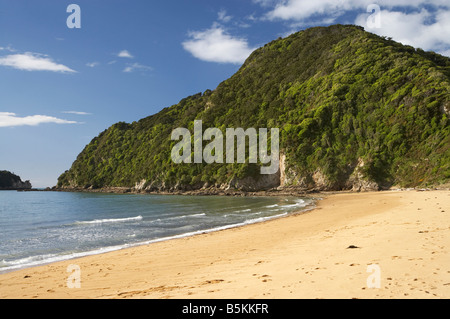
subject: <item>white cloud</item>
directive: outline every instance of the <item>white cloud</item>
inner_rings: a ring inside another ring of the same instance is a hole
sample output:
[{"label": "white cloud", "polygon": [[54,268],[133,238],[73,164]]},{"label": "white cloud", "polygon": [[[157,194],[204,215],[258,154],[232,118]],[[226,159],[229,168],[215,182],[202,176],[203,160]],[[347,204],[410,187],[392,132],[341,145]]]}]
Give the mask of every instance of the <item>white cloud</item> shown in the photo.
[{"label": "white cloud", "polygon": [[440,54],[445,56],[450,57],[450,49],[446,50],[442,50],[438,52]]},{"label": "white cloud", "polygon": [[432,13],[425,9],[423,9],[419,12],[408,13],[382,10],[380,13],[380,28],[369,28],[367,24],[367,15],[362,14],[357,17],[355,23],[364,27],[368,31],[380,35],[392,37],[396,41],[426,50],[431,50],[443,53],[448,55],[450,48],[450,11],[442,9]]},{"label": "white cloud", "polygon": [[93,68],[99,65],[99,63],[97,62],[89,62],[91,63],[87,63],[86,66]]},{"label": "white cloud", "polygon": [[124,50],[120,51],[117,55],[118,57],[125,58],[130,58],[130,59],[134,58],[134,56],[130,54],[130,52],[126,50]]},{"label": "white cloud", "polygon": [[289,0],[278,3],[273,10],[267,13],[267,18],[270,20],[280,19],[283,20],[294,20],[298,21],[304,19],[309,18],[313,15],[325,14],[329,14],[334,13],[338,10],[342,10],[343,8],[348,6],[348,1],[322,0],[309,1],[301,0]]},{"label": "white cloud", "polygon": [[227,16],[227,14],[226,10],[223,9],[218,12],[218,20],[225,23],[229,22],[232,18],[231,16]]},{"label": "white cloud", "polygon": [[264,7],[268,7],[273,6],[280,2],[281,1],[273,0],[253,0],[253,2],[259,4]]},{"label": "white cloud", "polygon": [[11,52],[16,52],[16,50],[11,47],[11,45],[6,46],[8,47],[1,47],[0,45],[0,51],[4,51],[3,50]]},{"label": "white cloud", "polygon": [[78,124],[78,122],[61,119],[54,117],[43,115],[35,115],[23,117],[18,117],[15,113],[7,112],[0,112],[0,127],[4,127],[27,126],[34,126],[45,123],[68,124]]},{"label": "white cloud", "polygon": [[16,69],[30,71],[48,71],[66,73],[70,73],[77,72],[64,65],[56,63],[50,58],[46,55],[39,54],[27,52],[23,54],[14,54],[0,57],[0,65],[12,67]]},{"label": "white cloud", "polygon": [[132,64],[128,64],[128,66],[122,71],[128,73],[133,72],[138,70],[145,71],[149,71],[153,70],[153,68],[148,66],[143,65],[138,63],[134,63]]},{"label": "white cloud", "polygon": [[192,38],[182,43],[185,50],[189,52],[195,57],[201,60],[210,62],[242,64],[254,49],[250,47],[246,39],[230,36],[232,35],[227,34],[223,28],[215,24],[213,27],[207,30],[203,31],[190,32],[188,37]]},{"label": "white cloud", "polygon": [[[357,17],[353,23],[363,26],[368,31],[380,35],[392,37],[396,41],[426,50],[431,50],[449,55],[450,46],[450,1],[446,0],[342,0],[316,0],[312,1],[306,0],[252,0],[268,10],[265,16],[265,20],[276,21],[290,21],[292,30],[307,26],[329,24],[333,23],[347,14],[352,14]],[[376,4],[380,8],[381,28],[369,28],[367,21],[368,17],[376,12],[367,9],[370,4]]]},{"label": "white cloud", "polygon": [[253,1],[260,4],[264,7],[272,6],[272,10],[265,15],[270,20],[293,20],[298,21],[310,18],[315,15],[342,15],[346,12],[354,10],[364,10],[371,4],[377,4],[383,9],[390,9],[396,7],[405,7],[412,9],[422,8],[425,6],[431,6],[450,9],[450,2],[447,0],[380,0],[376,1],[372,0],[316,0],[312,1],[308,0],[282,0],[278,1],[264,0],[255,0]]},{"label": "white cloud", "polygon": [[91,115],[91,113],[76,111],[65,111],[61,113],[69,114],[82,115]]}]

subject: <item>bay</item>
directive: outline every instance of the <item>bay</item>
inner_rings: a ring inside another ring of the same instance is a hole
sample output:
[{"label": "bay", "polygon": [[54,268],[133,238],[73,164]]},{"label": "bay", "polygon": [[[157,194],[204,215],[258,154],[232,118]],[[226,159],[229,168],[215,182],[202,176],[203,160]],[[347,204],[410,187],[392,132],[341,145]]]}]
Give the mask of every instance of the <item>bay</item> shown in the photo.
[{"label": "bay", "polygon": [[314,204],[313,199],[293,197],[248,197],[161,195],[116,194],[57,192],[32,192],[0,191],[0,272],[5,272],[46,263],[105,252],[140,245],[235,227],[284,216],[291,213],[310,209]]}]

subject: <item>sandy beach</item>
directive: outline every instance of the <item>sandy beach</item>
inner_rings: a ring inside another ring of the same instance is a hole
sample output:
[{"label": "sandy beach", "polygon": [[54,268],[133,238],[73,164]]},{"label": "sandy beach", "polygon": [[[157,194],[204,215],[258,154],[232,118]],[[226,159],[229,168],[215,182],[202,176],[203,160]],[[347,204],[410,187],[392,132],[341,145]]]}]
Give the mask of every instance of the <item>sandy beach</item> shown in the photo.
[{"label": "sandy beach", "polygon": [[305,213],[242,227],[162,242],[20,270],[0,275],[0,298],[185,298],[189,299],[204,298],[385,298],[450,298],[450,191],[410,191],[325,194],[323,199],[318,201],[317,208]]}]

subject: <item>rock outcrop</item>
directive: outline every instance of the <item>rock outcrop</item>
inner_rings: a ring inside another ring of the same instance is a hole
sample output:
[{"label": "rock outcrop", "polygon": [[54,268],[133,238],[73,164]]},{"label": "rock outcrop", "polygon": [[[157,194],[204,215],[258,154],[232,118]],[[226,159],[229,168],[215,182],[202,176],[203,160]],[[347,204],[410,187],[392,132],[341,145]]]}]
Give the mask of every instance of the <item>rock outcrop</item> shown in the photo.
[{"label": "rock outcrop", "polygon": [[20,177],[8,171],[0,171],[0,190],[25,190],[33,188],[29,180],[25,181],[22,181]]}]

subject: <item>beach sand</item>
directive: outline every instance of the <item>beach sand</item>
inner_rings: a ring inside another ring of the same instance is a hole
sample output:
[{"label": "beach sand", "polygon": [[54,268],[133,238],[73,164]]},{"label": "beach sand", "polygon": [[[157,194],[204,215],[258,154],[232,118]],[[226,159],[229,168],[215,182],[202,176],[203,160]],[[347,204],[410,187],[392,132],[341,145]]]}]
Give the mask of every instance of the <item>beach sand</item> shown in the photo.
[{"label": "beach sand", "polygon": [[[318,201],[317,208],[305,213],[242,227],[162,242],[20,270],[0,275],[0,298],[187,298],[244,298],[450,298],[450,191],[412,191],[325,194],[323,199]],[[79,266],[81,288],[69,288],[74,282],[67,279],[77,273],[67,272],[70,264]]]}]

